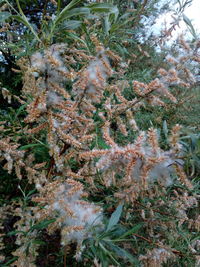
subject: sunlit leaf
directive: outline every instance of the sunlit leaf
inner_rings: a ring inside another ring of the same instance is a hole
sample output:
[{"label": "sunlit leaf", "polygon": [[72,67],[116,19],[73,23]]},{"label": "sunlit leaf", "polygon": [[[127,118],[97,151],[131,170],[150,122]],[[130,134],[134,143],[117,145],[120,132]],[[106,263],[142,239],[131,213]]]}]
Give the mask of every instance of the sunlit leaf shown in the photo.
[{"label": "sunlit leaf", "polygon": [[6,12],[0,12],[0,23],[1,23],[8,19],[11,15],[10,13],[5,11]]},{"label": "sunlit leaf", "polygon": [[122,239],[125,237],[130,235],[138,231],[143,225],[143,223],[142,223],[135,225],[133,228],[126,232],[121,236],[119,237]]},{"label": "sunlit leaf", "polygon": [[76,29],[81,26],[82,22],[78,20],[67,20],[69,21],[65,21],[62,25],[62,29],[72,30]]},{"label": "sunlit leaf", "polygon": [[194,38],[197,38],[197,35],[195,30],[192,24],[190,19],[184,14],[183,15],[183,21],[187,24],[190,31]]},{"label": "sunlit leaf", "polygon": [[61,12],[55,20],[55,22],[54,22],[56,25],[62,21],[70,18],[76,16],[81,16],[79,15],[84,16],[89,15],[90,11],[88,8],[87,8],[81,7],[83,8],[74,8],[70,10],[68,10],[68,9],[63,12],[62,10]]},{"label": "sunlit leaf", "polygon": [[62,10],[58,15],[55,20],[55,24],[59,23],[61,21],[65,18],[69,11],[70,10],[74,8],[75,6],[81,2],[81,0],[73,0],[63,9]]},{"label": "sunlit leaf", "polygon": [[122,213],[123,205],[119,205],[117,208],[112,214],[108,223],[108,225],[106,231],[112,230],[111,229],[112,227],[116,225],[119,221],[120,217]]}]

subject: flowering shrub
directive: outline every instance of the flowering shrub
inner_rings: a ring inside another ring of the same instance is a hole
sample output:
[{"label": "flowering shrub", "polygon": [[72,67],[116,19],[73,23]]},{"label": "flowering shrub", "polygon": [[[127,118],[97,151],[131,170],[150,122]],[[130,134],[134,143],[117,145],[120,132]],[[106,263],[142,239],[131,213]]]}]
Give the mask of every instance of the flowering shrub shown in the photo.
[{"label": "flowering shrub", "polygon": [[[15,248],[10,253],[15,257],[10,261],[11,266],[39,266],[40,248],[46,244],[40,239],[45,230],[49,237],[59,232],[61,245],[64,252],[64,266],[71,247],[76,243],[76,251],[72,251],[76,261],[82,261],[89,266],[109,266],[113,264],[121,266],[127,263],[145,266],[161,266],[169,261],[173,262],[188,254],[177,249],[175,242],[168,235],[178,240],[181,236],[177,228],[185,227],[199,232],[199,215],[193,218],[189,213],[197,207],[199,197],[191,180],[185,174],[183,166],[184,160],[182,147],[179,141],[181,126],[177,124],[172,128],[168,138],[168,148],[164,149],[160,141],[159,131],[152,127],[145,132],[137,125],[136,114],[148,106],[157,106],[165,110],[168,102],[177,103],[177,99],[170,91],[172,87],[178,86],[187,90],[196,83],[196,69],[200,59],[198,52],[198,43],[191,48],[181,37],[180,44],[184,55],[178,58],[167,57],[166,62],[167,67],[159,69],[156,77],[148,83],[127,79],[125,67],[119,55],[107,48],[106,49],[94,34],[91,39],[94,50],[94,54],[78,43],[58,43],[40,48],[29,57],[24,56],[17,62],[23,77],[23,88],[19,98],[3,90],[3,94],[10,102],[13,96],[20,104],[17,116],[23,111],[22,120],[16,125],[9,124],[5,121],[1,121],[0,159],[5,170],[17,177],[18,188],[25,199],[15,199],[8,205],[2,207],[3,220],[2,227],[4,233],[6,218],[13,216],[12,231],[7,231],[9,236],[14,236]],[[191,256],[199,263],[199,240],[190,240],[188,249],[195,255]],[[149,246],[146,253],[140,244],[141,240],[147,242]],[[147,237],[137,234],[137,229],[142,228]],[[127,89],[130,93],[129,97],[125,96]],[[31,193],[26,193],[27,186]],[[2,245],[2,251],[6,248]]]}]

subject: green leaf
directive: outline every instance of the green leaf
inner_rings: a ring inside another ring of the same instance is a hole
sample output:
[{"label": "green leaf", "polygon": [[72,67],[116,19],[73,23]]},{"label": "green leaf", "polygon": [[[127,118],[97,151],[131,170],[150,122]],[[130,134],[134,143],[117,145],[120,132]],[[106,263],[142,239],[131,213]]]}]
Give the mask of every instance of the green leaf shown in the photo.
[{"label": "green leaf", "polygon": [[168,129],[166,120],[164,120],[163,123],[163,132],[165,136],[166,140],[168,137]]},{"label": "green leaf", "polygon": [[119,14],[119,10],[118,10],[117,6],[111,5],[113,4],[105,3],[97,3],[93,4],[86,6],[92,11],[90,12],[97,13],[97,15],[102,13],[103,14],[111,15],[111,14],[115,16],[111,17],[113,16],[109,16],[109,20],[116,22],[117,19]]},{"label": "green leaf", "polygon": [[133,266],[138,266],[139,262],[139,261],[124,249],[120,248],[120,247],[113,244],[114,243],[109,243],[110,248],[118,255],[116,256],[126,259],[128,259],[130,263],[137,264],[135,265]]},{"label": "green leaf", "polygon": [[194,38],[197,39],[197,35],[195,30],[192,24],[190,19],[184,14],[183,15],[183,21],[187,24],[190,31]]},{"label": "green leaf", "polygon": [[46,243],[46,242],[39,240],[33,240],[32,243],[38,245],[45,245]]},{"label": "green leaf", "polygon": [[29,231],[37,230],[41,230],[47,228],[48,225],[56,221],[56,219],[50,219],[52,220],[47,220],[41,221],[41,222],[37,224],[32,226]]},{"label": "green leaf", "polygon": [[26,196],[26,197],[30,197],[32,194],[36,192],[36,189],[34,189],[30,191],[29,192]]},{"label": "green leaf", "polygon": [[78,20],[69,20],[64,22],[63,21],[62,28],[63,29],[72,30],[76,29],[81,26],[82,22]]},{"label": "green leaf", "polygon": [[42,145],[40,144],[36,143],[38,144],[31,144],[25,145],[20,147],[19,150],[24,150],[35,147],[40,146]]},{"label": "green leaf", "polygon": [[117,7],[112,5],[113,4],[105,3],[93,3],[95,4],[91,4],[86,7],[90,8],[93,12],[101,13],[102,11],[103,13],[105,12],[114,13],[112,12],[117,12],[118,10],[118,8]]},{"label": "green leaf", "polygon": [[8,19],[11,15],[10,13],[5,11],[6,12],[0,12],[0,23],[1,23]]},{"label": "green leaf", "polygon": [[97,138],[96,142],[98,146],[99,149],[109,149],[110,147],[104,140],[101,136],[97,136]]},{"label": "green leaf", "polygon": [[73,8],[83,0],[72,0],[58,15],[55,19],[54,23],[55,25],[64,19],[65,19],[67,14],[68,14],[69,10]]},{"label": "green leaf", "polygon": [[12,15],[12,17],[13,19],[18,21],[18,22],[22,23],[29,28],[30,25],[29,24],[22,16],[18,15]]},{"label": "green leaf", "polygon": [[13,257],[13,258],[6,262],[6,263],[0,266],[5,267],[12,266],[10,264],[14,262],[19,258],[17,257]]},{"label": "green leaf", "polygon": [[106,15],[103,21],[103,27],[106,35],[109,35],[110,27],[111,25],[109,21],[109,17],[110,16]]},{"label": "green leaf", "polygon": [[8,232],[7,234],[8,236],[12,236],[17,234],[20,233],[24,235],[25,236],[26,236],[26,232],[22,231],[15,230],[15,231]]},{"label": "green leaf", "polygon": [[124,205],[119,205],[117,208],[112,214],[108,223],[108,225],[106,231],[107,231],[111,230],[113,226],[114,226],[118,223],[122,212],[123,206]]},{"label": "green leaf", "polygon": [[76,8],[69,10],[65,10],[65,12],[61,12],[55,20],[55,25],[56,25],[62,21],[71,18],[69,17],[78,16],[89,15],[90,11],[88,8],[81,7],[83,8]]},{"label": "green leaf", "polygon": [[183,15],[183,19],[186,24],[191,27],[193,27],[193,26],[190,19],[184,14]]},{"label": "green leaf", "polygon": [[27,104],[28,103],[24,104],[21,106],[20,107],[17,111],[15,115],[15,119],[23,112],[21,111],[25,111],[24,110],[27,105]]},{"label": "green leaf", "polygon": [[[115,44],[116,48],[122,56],[124,56],[126,52],[125,53],[124,47],[118,44]],[[126,51],[127,51],[127,50],[126,49]]]},{"label": "green leaf", "polygon": [[121,236],[120,235],[120,239],[122,239],[127,236],[131,235],[133,233],[137,232],[144,224],[145,223],[142,223],[135,225],[133,228],[126,232]]},{"label": "green leaf", "polygon": [[64,12],[65,10],[69,10],[73,8],[78,4],[83,1],[81,0],[74,0],[70,1],[70,3],[60,12]]}]

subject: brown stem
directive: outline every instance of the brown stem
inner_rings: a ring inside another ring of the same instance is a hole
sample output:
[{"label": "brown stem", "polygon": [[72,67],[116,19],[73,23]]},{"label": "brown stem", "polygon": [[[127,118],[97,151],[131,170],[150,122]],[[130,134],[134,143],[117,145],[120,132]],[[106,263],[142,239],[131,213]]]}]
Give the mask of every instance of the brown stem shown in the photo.
[{"label": "brown stem", "polygon": [[131,234],[142,239],[146,241],[151,244],[153,243],[153,241],[142,236],[138,234],[135,233]]},{"label": "brown stem", "polygon": [[[148,243],[153,244],[154,242],[153,241],[142,236],[138,234],[134,233],[132,235],[137,237],[148,242]],[[186,256],[186,255],[179,251],[175,249],[171,249],[171,251],[175,254],[177,254],[182,257],[185,256]],[[161,247],[163,248],[164,246],[158,243],[155,243],[156,246]]]},{"label": "brown stem", "polygon": [[55,164],[55,161],[53,157],[51,157],[50,161],[50,165],[47,171],[47,178],[49,179],[52,171]]},{"label": "brown stem", "polygon": [[64,262],[64,267],[67,267],[66,263],[67,253],[67,246],[65,246],[64,249],[64,260],[63,258]]}]

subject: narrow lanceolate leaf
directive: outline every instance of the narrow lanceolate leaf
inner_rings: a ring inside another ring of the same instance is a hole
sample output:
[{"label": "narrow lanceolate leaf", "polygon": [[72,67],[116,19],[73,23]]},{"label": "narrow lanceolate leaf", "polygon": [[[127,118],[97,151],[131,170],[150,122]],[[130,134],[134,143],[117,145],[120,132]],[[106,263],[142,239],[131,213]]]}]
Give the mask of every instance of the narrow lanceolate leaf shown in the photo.
[{"label": "narrow lanceolate leaf", "polygon": [[122,211],[123,207],[123,205],[119,205],[115,211],[113,212],[109,221],[108,224],[106,231],[112,230],[111,229],[112,227],[116,225],[119,221]]},{"label": "narrow lanceolate leaf", "polygon": [[109,15],[106,15],[103,22],[103,27],[106,35],[108,35],[110,30],[110,25],[111,25],[109,21]]},{"label": "narrow lanceolate leaf", "polygon": [[56,24],[60,21],[64,19],[66,15],[69,11],[70,10],[73,8],[83,0],[73,0],[63,9],[62,10],[58,15],[55,20],[55,24]]},{"label": "narrow lanceolate leaf", "polygon": [[48,225],[56,221],[56,219],[52,219],[50,220],[45,220],[37,224],[32,226],[30,230],[31,231],[36,229],[37,230],[41,230],[47,228]]},{"label": "narrow lanceolate leaf", "polygon": [[94,12],[109,12],[116,6],[111,5],[113,4],[105,3],[94,3],[96,4],[91,4],[86,7],[88,7]]},{"label": "narrow lanceolate leaf", "polygon": [[183,15],[183,19],[185,23],[189,26],[193,28],[193,26],[190,19],[184,14]]},{"label": "narrow lanceolate leaf", "polygon": [[137,232],[144,224],[145,223],[140,223],[136,225],[133,227],[133,228],[126,232],[121,236],[120,235],[120,239],[122,239],[126,237],[126,236],[130,236],[132,234]]},{"label": "narrow lanceolate leaf", "polygon": [[90,7],[91,12],[98,13],[96,14],[101,13],[114,14],[114,20],[115,22],[119,14],[119,10],[118,10],[117,6],[111,5],[113,4],[105,3],[98,3],[96,4],[92,4],[87,6],[89,9]]},{"label": "narrow lanceolate leaf", "polygon": [[11,15],[10,13],[5,11],[6,12],[0,12],[0,23],[1,23],[8,19]]},{"label": "narrow lanceolate leaf", "polygon": [[184,22],[188,25],[190,31],[195,38],[197,38],[197,35],[195,30],[190,19],[184,14],[183,13],[183,18]]},{"label": "narrow lanceolate leaf", "polygon": [[76,6],[78,6],[76,5],[82,2],[82,0],[72,0],[61,12],[61,13],[65,11],[65,10],[69,10],[75,7]]},{"label": "narrow lanceolate leaf", "polygon": [[111,250],[113,250],[118,256],[128,260],[130,263],[135,264],[132,266],[139,266],[138,263],[139,265],[139,261],[135,258],[137,257],[133,257],[129,252],[124,249],[120,248],[120,247],[115,245],[111,243],[109,245]]},{"label": "narrow lanceolate leaf", "polygon": [[64,11],[66,12],[61,12],[55,20],[55,25],[56,25],[62,21],[68,19],[72,17],[80,16],[84,16],[89,15],[90,11],[88,8],[87,8],[81,7],[83,8],[76,8],[69,10]]},{"label": "narrow lanceolate leaf", "polygon": [[166,120],[164,120],[163,123],[163,132],[165,136],[166,140],[168,137],[168,129]]},{"label": "narrow lanceolate leaf", "polygon": [[22,231],[15,230],[15,231],[8,232],[7,234],[8,236],[12,236],[17,234],[20,233],[24,235],[25,236],[26,236],[26,232]]},{"label": "narrow lanceolate leaf", "polygon": [[24,150],[35,147],[40,146],[42,145],[39,143],[36,144],[31,144],[25,145],[20,147],[19,150]]},{"label": "narrow lanceolate leaf", "polygon": [[76,29],[81,26],[82,22],[78,20],[70,20],[63,22],[63,23],[61,27],[63,29],[72,30]]}]

